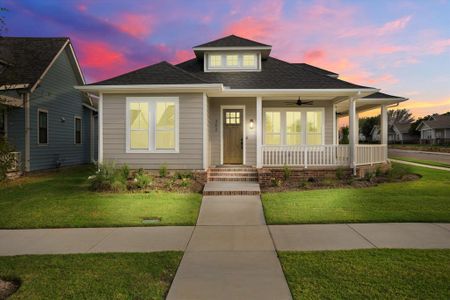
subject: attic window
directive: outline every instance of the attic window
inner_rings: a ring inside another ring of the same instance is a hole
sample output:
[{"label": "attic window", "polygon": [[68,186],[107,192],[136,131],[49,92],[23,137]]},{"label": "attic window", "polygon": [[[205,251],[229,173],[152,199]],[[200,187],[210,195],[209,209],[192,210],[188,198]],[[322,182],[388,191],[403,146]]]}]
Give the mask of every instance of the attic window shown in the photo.
[{"label": "attic window", "polygon": [[255,52],[253,53],[243,52],[245,53],[237,52],[227,52],[221,53],[216,52],[207,54],[207,58],[205,61],[205,71],[212,71],[216,72],[221,71],[256,71],[260,70],[260,65],[259,61],[260,57],[259,53]]}]

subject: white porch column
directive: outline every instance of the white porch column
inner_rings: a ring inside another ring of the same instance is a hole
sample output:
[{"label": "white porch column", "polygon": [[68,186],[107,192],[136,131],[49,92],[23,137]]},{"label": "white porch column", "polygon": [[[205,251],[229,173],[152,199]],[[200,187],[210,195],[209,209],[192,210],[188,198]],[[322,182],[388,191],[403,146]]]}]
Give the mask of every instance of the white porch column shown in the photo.
[{"label": "white porch column", "polygon": [[209,152],[209,139],[208,112],[208,99],[206,93],[203,93],[203,170],[207,170],[209,166],[209,158],[208,160]]},{"label": "white porch column", "polygon": [[259,96],[256,99],[256,146],[257,150],[256,157],[256,167],[260,169],[263,165],[262,154],[262,123],[263,125],[262,118],[262,98],[263,97]]},{"label": "white porch column", "polygon": [[24,162],[25,172],[29,172],[31,170],[30,163],[30,144],[31,146],[30,139],[30,93],[23,94],[24,117],[24,130]]},{"label": "white porch column", "polygon": [[355,116],[355,143],[356,145],[359,144],[359,115],[356,111]]},{"label": "white porch column", "polygon": [[386,145],[385,150],[385,154],[384,156],[386,160],[387,156],[387,152],[388,136],[388,120],[387,109],[387,105],[381,105],[381,109],[380,128],[381,129],[380,132],[381,138],[380,136],[381,143],[382,145]]},{"label": "white porch column", "polygon": [[354,168],[354,173],[356,170],[356,146],[355,139],[357,134],[356,127],[356,99],[352,97],[350,98],[349,99],[349,135],[350,157],[350,167]]},{"label": "white porch column", "polygon": [[98,111],[98,163],[103,163],[103,94],[101,93],[99,94]]},{"label": "white porch column", "polygon": [[333,143],[334,145],[338,144],[337,131],[337,119],[338,119],[336,115],[336,106],[337,105],[333,104]]}]

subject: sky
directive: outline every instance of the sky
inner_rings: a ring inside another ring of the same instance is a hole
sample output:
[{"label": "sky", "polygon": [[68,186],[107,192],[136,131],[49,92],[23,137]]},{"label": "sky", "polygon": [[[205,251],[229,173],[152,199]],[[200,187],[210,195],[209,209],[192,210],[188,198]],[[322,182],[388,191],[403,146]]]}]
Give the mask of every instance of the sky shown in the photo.
[{"label": "sky", "polygon": [[2,0],[0,7],[5,7],[8,11],[0,13],[6,18],[7,36],[70,36],[87,82],[93,82],[111,77],[164,60],[175,64],[193,57],[192,47],[230,34],[234,34],[274,46],[270,55],[291,62],[305,62],[340,74],[340,78],[355,83],[378,88],[387,93],[410,98],[399,107],[410,109],[416,117],[434,113],[450,112],[450,0],[365,0],[354,1],[332,0],[291,1],[285,0],[232,0],[226,1],[170,0],[154,1],[131,0]]}]

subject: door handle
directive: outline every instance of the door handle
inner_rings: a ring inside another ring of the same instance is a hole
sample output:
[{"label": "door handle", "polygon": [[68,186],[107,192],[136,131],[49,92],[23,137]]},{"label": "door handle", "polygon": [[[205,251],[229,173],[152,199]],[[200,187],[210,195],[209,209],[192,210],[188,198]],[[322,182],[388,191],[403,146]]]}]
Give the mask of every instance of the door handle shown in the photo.
[{"label": "door handle", "polygon": [[243,138],[241,138],[240,141],[241,146],[241,150],[243,150]]}]

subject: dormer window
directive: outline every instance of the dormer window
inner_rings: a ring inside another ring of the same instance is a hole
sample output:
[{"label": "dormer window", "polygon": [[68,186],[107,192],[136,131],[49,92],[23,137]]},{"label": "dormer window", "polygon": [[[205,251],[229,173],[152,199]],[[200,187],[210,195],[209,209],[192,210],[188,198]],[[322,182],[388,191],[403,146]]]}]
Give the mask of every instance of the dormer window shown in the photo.
[{"label": "dormer window", "polygon": [[205,53],[205,72],[220,72],[222,71],[227,72],[234,71],[232,72],[247,71],[261,71],[260,65],[261,66],[260,62],[261,58],[260,53],[256,52],[252,53],[247,51],[242,53],[240,52],[227,52],[219,53],[221,52]]}]

